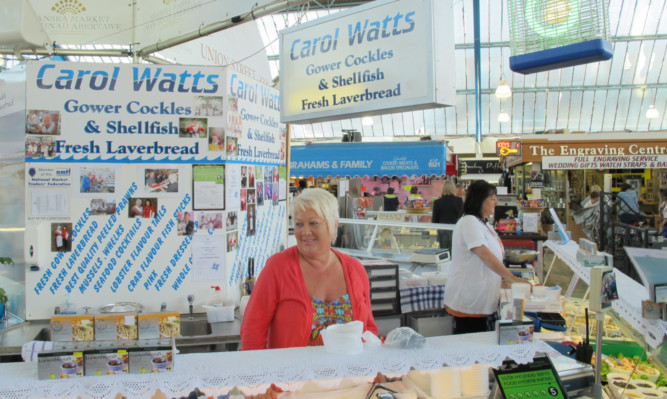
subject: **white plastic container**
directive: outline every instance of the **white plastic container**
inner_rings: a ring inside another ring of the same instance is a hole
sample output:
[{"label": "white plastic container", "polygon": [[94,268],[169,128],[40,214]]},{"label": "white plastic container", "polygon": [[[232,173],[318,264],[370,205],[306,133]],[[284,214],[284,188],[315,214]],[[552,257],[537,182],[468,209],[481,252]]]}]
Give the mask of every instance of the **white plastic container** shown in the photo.
[{"label": "white plastic container", "polygon": [[363,323],[360,321],[354,321],[344,324],[336,324],[329,326],[320,333],[322,337],[325,351],[336,354],[348,355],[352,355],[360,353],[363,351],[363,343],[361,338],[363,330]]},{"label": "white plastic container", "polygon": [[221,306],[217,306],[205,305],[203,306],[205,310],[207,315],[207,319],[209,323],[213,323],[230,321],[234,321],[234,309],[235,307],[232,301],[232,304],[228,304]]}]

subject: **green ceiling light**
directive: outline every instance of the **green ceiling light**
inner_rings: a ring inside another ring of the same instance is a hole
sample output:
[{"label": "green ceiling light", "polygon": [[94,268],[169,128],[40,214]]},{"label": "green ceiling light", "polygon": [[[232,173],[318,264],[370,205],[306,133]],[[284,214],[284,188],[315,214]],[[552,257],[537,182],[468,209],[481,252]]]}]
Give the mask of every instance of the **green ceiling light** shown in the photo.
[{"label": "green ceiling light", "polygon": [[568,41],[567,33],[576,30],[579,20],[579,13],[580,7],[579,0],[550,0],[546,1],[540,0],[527,0],[525,7],[525,16],[526,22],[534,32],[540,36],[548,38],[562,38]]}]

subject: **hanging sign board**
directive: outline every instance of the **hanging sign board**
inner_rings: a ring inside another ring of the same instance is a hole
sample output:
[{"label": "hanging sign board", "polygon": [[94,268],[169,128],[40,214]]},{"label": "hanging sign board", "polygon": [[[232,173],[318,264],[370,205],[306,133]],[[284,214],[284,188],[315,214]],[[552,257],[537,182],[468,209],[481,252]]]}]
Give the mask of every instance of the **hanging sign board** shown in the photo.
[{"label": "hanging sign board", "polygon": [[459,159],[459,170],[462,170],[461,174],[475,175],[486,174],[497,174],[502,173],[502,169],[500,164],[498,160],[469,160]]},{"label": "hanging sign board", "polygon": [[588,169],[634,169],[657,168],[662,169],[667,168],[667,155],[625,155],[621,156],[546,156],[542,157],[542,170],[565,170]]},{"label": "hanging sign board", "polygon": [[280,36],[281,103],[281,121],[299,123],[328,120],[454,105],[456,100],[453,60],[454,54],[452,0],[379,0],[281,31]]},{"label": "hanging sign board", "polygon": [[496,155],[505,157],[510,155],[515,156],[521,156],[521,142],[514,140],[510,141],[504,140],[498,140],[496,143]]}]

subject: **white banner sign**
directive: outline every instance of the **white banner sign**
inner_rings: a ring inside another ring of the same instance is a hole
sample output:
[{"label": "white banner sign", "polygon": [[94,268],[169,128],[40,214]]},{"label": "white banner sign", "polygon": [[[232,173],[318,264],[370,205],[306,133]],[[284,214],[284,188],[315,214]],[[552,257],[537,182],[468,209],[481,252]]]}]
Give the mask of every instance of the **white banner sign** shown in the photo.
[{"label": "white banner sign", "polygon": [[599,156],[546,156],[542,157],[542,170],[549,170],[601,169],[626,169],[663,168],[667,168],[667,155],[627,155]]},{"label": "white banner sign", "polygon": [[388,1],[376,1],[282,31],[280,37],[281,91],[281,122],[307,122],[355,116],[455,105],[454,52],[452,12],[451,0],[392,0]]},{"label": "white banner sign", "polygon": [[[48,318],[54,307],[96,306],[111,302],[138,301],[149,311],[159,309],[160,301],[167,301],[169,309],[186,310],[186,295],[195,294],[196,308],[208,300],[204,293],[213,279],[233,299],[240,295],[239,283],[246,277],[247,258],[255,258],[259,269],[284,241],[285,202],[273,201],[273,183],[278,181],[278,166],[284,164],[285,130],[278,122],[279,92],[233,70],[216,67],[90,64],[62,62],[28,62],[26,108],[19,125],[25,127],[25,168],[26,210],[25,259],[37,268],[26,273],[26,318]],[[234,185],[237,192],[226,194],[225,181],[239,181],[240,177],[227,178],[226,164],[242,164],[241,169],[257,171],[252,182]],[[225,194],[235,201],[235,209],[226,209]],[[238,202],[248,205],[239,210]]]}]

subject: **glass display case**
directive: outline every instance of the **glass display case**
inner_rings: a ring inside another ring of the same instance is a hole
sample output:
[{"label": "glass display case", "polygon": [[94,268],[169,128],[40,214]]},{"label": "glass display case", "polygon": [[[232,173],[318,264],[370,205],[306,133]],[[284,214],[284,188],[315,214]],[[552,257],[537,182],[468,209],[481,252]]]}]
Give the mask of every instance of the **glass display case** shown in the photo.
[{"label": "glass display case", "polygon": [[451,250],[451,234],[455,225],[384,220],[362,219],[350,219],[342,218],[339,220],[338,235],[334,247],[353,256],[371,258],[378,258],[385,259],[400,263],[408,263],[410,258],[415,251],[428,248],[441,248]]},{"label": "glass display case", "polygon": [[[613,300],[611,309],[606,310],[603,324],[602,341],[603,360],[609,358],[608,364],[616,365],[617,371],[602,364],[603,377],[606,372],[620,372],[629,374],[632,369],[625,370],[629,364],[640,364],[638,368],[649,371],[653,374],[659,372],[663,379],[667,372],[667,349],[664,338],[666,325],[664,321],[645,319],[642,315],[641,301],[648,298],[647,289],[615,268],[619,299]],[[573,241],[564,244],[547,241],[544,246],[549,250],[545,255],[545,265],[547,274],[543,283],[549,286],[558,285],[563,288],[564,298],[563,314],[567,324],[567,334],[575,344],[586,338],[586,326],[593,345],[595,340],[596,326],[594,313],[589,316],[590,322],[585,322],[585,310],[589,307],[590,291],[590,268],[584,267],[577,259],[576,254],[578,247]],[[628,358],[623,364],[617,359]],[[635,370],[635,374],[641,377],[641,373]]]}]

